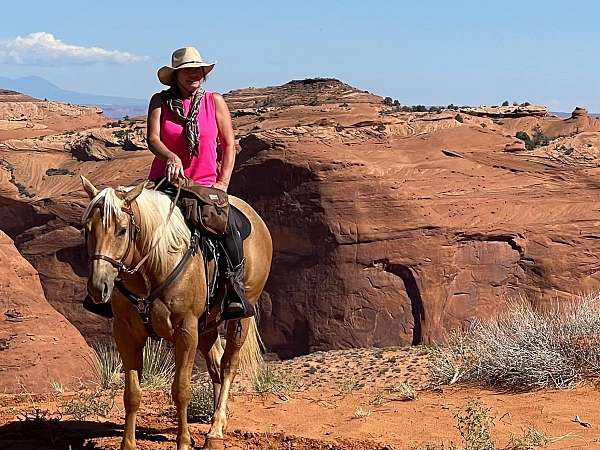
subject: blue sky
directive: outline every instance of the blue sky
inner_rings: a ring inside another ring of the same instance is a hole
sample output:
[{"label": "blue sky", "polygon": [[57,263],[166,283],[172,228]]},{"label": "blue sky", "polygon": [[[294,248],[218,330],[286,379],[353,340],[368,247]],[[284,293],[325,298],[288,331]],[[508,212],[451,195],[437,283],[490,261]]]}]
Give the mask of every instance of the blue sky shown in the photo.
[{"label": "blue sky", "polygon": [[[293,79],[318,76],[335,77],[362,89],[397,99],[404,104],[496,104],[506,99],[547,104],[551,110],[569,111],[578,104],[600,113],[600,42],[598,30],[600,3],[592,0],[573,2],[544,0],[490,2],[482,0],[358,1],[212,1],[82,1],[27,1],[25,14],[23,2],[7,2],[2,6],[3,22],[0,31],[0,76],[15,77],[38,74],[65,89],[99,94],[146,98],[161,88],[156,79],[156,69],[169,61],[172,49],[189,45],[197,46],[206,60],[219,60],[206,88],[222,92],[237,88],[281,84]],[[65,44],[85,48],[98,47],[109,52],[91,52],[83,58],[59,52],[51,59],[45,61],[46,51],[15,42],[17,36],[25,37],[38,32],[48,33]]]}]

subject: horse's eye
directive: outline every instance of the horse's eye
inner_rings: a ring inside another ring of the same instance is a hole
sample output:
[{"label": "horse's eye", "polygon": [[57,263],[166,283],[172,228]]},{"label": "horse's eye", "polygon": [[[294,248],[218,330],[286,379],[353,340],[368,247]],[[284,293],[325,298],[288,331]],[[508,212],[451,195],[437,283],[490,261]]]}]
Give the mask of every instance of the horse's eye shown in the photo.
[{"label": "horse's eye", "polygon": [[117,234],[118,236],[122,236],[126,234],[127,230],[126,228],[123,228],[119,230]]}]

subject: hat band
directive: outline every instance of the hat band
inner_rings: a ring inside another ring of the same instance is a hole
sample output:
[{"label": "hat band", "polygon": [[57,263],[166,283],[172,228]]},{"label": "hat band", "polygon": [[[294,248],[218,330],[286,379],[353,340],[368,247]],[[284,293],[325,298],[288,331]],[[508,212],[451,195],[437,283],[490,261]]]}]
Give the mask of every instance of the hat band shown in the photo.
[{"label": "hat band", "polygon": [[184,65],[193,63],[197,63],[204,64],[204,62],[202,61],[187,61],[175,66],[174,67],[174,68],[178,68]]}]

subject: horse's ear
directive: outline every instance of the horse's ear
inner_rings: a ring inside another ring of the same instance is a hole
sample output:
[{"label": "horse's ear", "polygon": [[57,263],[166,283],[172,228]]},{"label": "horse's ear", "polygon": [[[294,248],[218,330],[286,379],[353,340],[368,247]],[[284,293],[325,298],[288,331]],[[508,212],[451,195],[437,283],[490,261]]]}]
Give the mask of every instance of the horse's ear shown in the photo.
[{"label": "horse's ear", "polygon": [[124,198],[124,201],[129,204],[130,203],[134,201],[142,192],[146,187],[148,180],[145,180],[134,188],[127,192],[127,193]]},{"label": "horse's ear", "polygon": [[92,199],[97,195],[99,191],[87,178],[82,175],[80,175],[83,187],[90,199]]}]

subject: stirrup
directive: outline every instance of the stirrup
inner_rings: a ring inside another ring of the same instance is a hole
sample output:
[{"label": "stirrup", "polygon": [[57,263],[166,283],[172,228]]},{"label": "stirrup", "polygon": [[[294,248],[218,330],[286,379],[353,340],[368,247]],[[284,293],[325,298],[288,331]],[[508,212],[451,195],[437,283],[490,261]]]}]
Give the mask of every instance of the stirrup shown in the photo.
[{"label": "stirrup", "polygon": [[248,302],[245,295],[245,291],[243,283],[244,267],[244,259],[240,264],[232,269],[228,269],[225,274],[228,280],[227,293],[223,302],[224,303],[221,318],[223,321],[240,319],[255,316],[255,309],[253,305]]}]

